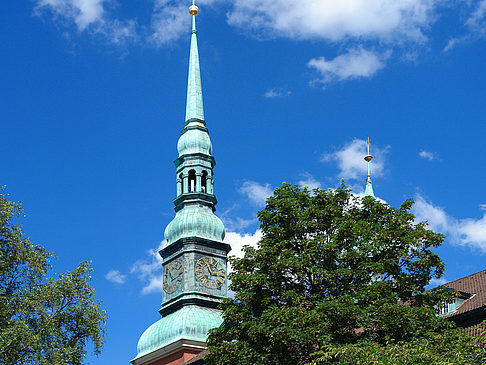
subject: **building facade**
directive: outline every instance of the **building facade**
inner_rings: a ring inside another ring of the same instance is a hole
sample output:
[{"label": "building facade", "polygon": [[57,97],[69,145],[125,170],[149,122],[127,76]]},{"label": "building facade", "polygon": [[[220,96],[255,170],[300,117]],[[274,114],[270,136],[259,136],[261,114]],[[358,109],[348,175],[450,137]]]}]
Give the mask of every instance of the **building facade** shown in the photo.
[{"label": "building facade", "polygon": [[222,324],[221,311],[217,309],[219,304],[227,295],[227,255],[231,248],[224,241],[225,229],[221,220],[214,214],[217,201],[213,189],[213,169],[215,165],[210,138],[204,117],[196,25],[195,18],[199,9],[193,4],[189,9],[192,19],[191,39],[185,123],[177,144],[178,157],[175,161],[176,171],[176,197],[174,201],[176,215],[165,230],[166,243],[159,253],[163,259],[163,301],[159,312],[162,318],[150,326],[141,336],[137,346],[137,357],[130,362],[136,365],[177,365],[185,363],[205,350],[208,331]]},{"label": "building facade", "polygon": [[438,309],[438,314],[456,323],[458,327],[464,328],[465,332],[470,335],[480,335],[483,331],[479,326],[480,323],[486,320],[486,269],[456,280],[443,285],[444,287],[456,290],[459,294],[452,303],[444,303]]}]

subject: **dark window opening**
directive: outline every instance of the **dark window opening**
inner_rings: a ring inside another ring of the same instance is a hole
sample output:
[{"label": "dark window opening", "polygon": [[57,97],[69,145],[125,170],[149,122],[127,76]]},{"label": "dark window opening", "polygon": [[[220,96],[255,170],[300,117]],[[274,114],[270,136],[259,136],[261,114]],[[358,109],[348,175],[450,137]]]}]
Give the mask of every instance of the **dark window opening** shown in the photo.
[{"label": "dark window opening", "polygon": [[207,171],[203,171],[202,175],[201,184],[201,188],[202,192],[206,193],[208,189],[207,188],[207,175],[208,175]]},{"label": "dark window opening", "polygon": [[196,174],[195,170],[190,170],[189,173],[188,178],[189,176],[189,192],[195,192],[196,190]]},{"label": "dark window opening", "polygon": [[182,195],[185,191],[184,190],[184,181],[182,172],[179,176],[180,192]]}]

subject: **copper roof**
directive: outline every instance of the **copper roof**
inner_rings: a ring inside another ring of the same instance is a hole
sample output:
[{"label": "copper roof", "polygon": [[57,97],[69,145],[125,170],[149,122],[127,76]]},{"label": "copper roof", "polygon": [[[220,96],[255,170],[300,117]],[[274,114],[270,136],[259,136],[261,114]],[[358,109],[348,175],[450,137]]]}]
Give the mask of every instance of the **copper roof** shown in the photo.
[{"label": "copper roof", "polygon": [[459,279],[445,284],[443,285],[458,291],[473,295],[457,308],[456,311],[446,316],[446,318],[454,317],[465,313],[483,308],[486,309],[486,270],[481,271]]}]

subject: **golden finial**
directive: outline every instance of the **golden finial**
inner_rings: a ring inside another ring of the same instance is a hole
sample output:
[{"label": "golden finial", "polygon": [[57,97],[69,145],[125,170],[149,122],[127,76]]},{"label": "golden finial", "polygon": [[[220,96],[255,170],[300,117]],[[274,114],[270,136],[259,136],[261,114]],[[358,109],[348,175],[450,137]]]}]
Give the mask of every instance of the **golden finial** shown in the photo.
[{"label": "golden finial", "polygon": [[373,157],[370,153],[370,149],[369,134],[367,137],[367,154],[364,158],[365,161],[369,163],[373,158]]},{"label": "golden finial", "polygon": [[189,8],[189,13],[194,16],[198,14],[198,7],[196,6],[194,0],[193,3]]}]

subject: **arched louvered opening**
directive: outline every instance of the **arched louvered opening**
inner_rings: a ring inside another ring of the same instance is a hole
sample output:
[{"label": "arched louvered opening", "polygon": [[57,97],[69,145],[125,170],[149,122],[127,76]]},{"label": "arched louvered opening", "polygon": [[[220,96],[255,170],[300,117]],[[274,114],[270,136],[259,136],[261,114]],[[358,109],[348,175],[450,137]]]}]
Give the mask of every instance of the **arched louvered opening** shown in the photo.
[{"label": "arched louvered opening", "polygon": [[196,191],[196,174],[195,170],[190,170],[188,176],[189,182],[188,180],[189,186],[189,192],[191,192],[191,193]]},{"label": "arched louvered opening", "polygon": [[208,191],[207,182],[208,182],[207,175],[208,175],[207,171],[203,171],[201,181],[201,191],[205,193]]}]

